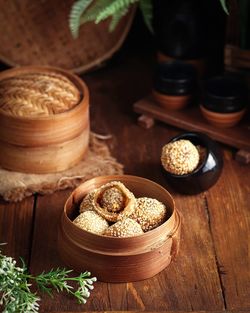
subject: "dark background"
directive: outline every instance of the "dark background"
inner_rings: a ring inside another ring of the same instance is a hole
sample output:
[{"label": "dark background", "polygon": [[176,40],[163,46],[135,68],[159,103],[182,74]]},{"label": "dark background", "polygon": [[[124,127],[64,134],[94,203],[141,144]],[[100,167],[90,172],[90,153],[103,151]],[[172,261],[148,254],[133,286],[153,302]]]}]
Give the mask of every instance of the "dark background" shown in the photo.
[{"label": "dark background", "polygon": [[[147,55],[148,57],[152,56],[153,63],[156,51],[161,47],[161,41],[166,40],[166,31],[164,32],[168,25],[169,21],[178,10],[179,4],[186,1],[178,0],[173,1],[169,0],[154,0],[154,18],[153,23],[155,32],[153,36],[145,25],[141,12],[138,9],[132,26],[132,27],[122,48],[115,56],[111,62],[120,62],[122,58],[125,54],[140,54],[142,57]],[[203,23],[199,33],[197,43],[198,45],[202,44],[203,46],[204,57],[206,58],[207,66],[207,71],[206,76],[213,76],[223,72],[223,59],[227,16],[221,6],[219,0],[211,0],[207,1],[203,0],[197,0],[197,7],[195,4],[195,13]]]}]

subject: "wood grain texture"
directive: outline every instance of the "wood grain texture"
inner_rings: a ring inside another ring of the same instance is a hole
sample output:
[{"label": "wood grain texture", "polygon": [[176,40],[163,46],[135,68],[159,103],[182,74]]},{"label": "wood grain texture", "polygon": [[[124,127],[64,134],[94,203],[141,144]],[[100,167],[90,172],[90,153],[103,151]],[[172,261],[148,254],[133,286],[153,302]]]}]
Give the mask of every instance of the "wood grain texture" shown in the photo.
[{"label": "wood grain texture", "polygon": [[158,106],[151,96],[148,96],[138,101],[134,104],[134,111],[138,113],[143,114],[155,119],[166,123],[173,126],[178,127],[184,130],[194,131],[198,131],[203,132],[210,136],[214,139],[220,142],[239,149],[250,149],[250,143],[249,139],[250,135],[249,118],[249,111],[239,124],[234,127],[230,128],[223,128],[214,127],[214,125],[209,124],[202,115],[197,105],[191,106],[179,111],[167,110]]},{"label": "wood grain texture", "polygon": [[[58,310],[73,309],[78,311],[99,310],[172,310],[200,310],[205,309],[220,310],[224,308],[224,303],[215,258],[213,252],[213,245],[209,230],[205,204],[203,196],[193,197],[184,197],[174,194],[181,212],[184,217],[183,235],[180,247],[180,253],[175,262],[154,278],[140,282],[114,285],[97,283],[96,288],[86,306],[79,306],[69,297],[63,295],[56,297],[52,302],[49,298],[43,305],[44,310]],[[130,114],[126,114],[125,110],[130,110],[136,94],[132,97],[129,93],[123,98],[118,96],[123,93],[124,82],[130,83],[131,89],[137,78],[136,74],[129,82],[128,67],[123,77],[125,81],[120,81],[120,72],[114,69],[108,71],[108,75],[112,75],[112,85],[108,80],[104,80],[102,72],[98,72],[88,77],[87,81],[93,96],[92,101],[95,105],[92,111],[92,119],[96,132],[116,134],[111,144],[114,155],[125,165],[125,171],[129,174],[139,175],[153,180],[169,188],[161,174],[159,157],[161,148],[176,132],[160,124],[146,132],[135,124],[135,118]],[[57,211],[62,209],[63,202],[61,196],[55,195],[38,199],[37,210],[41,214],[36,216],[36,222],[40,231],[34,232],[40,235],[35,240],[32,259],[35,272],[55,265],[55,261],[60,263],[55,248],[52,244],[56,237],[56,220],[60,215]],[[46,235],[45,244],[41,244],[39,237],[46,225],[53,222],[54,224],[50,226]],[[49,211],[50,215],[45,222],[44,213],[53,205],[53,210]],[[37,262],[37,259],[39,254],[43,255],[43,259]],[[121,100],[117,106],[117,99]],[[127,103],[131,104],[130,109]],[[133,72],[134,68],[129,68]]]},{"label": "wood grain texture", "polygon": [[47,174],[64,171],[68,170],[78,164],[84,157],[88,151],[89,141],[89,126],[88,124],[84,132],[78,136],[68,141],[56,144],[39,147],[23,147],[5,143],[0,141],[0,148],[1,152],[0,159],[0,163],[2,168],[18,172],[26,173]]},{"label": "wood grain texture", "polygon": [[236,153],[235,158],[239,163],[246,165],[250,163],[250,151],[240,150]]},{"label": "wood grain texture", "polygon": [[250,54],[248,50],[244,50],[235,45],[231,45],[227,44],[228,45],[225,45],[224,57],[225,65],[227,70],[239,70],[243,68],[249,69],[250,67]]},{"label": "wood grain texture", "polygon": [[[0,50],[0,60],[11,66],[35,65],[39,64],[56,66],[72,70],[78,73],[81,73],[98,66],[109,58],[119,49],[127,35],[133,20],[135,10],[131,10],[122,20],[114,31],[110,33],[108,30],[109,21],[105,21],[97,25],[94,23],[87,23],[81,27],[78,38],[74,39],[69,29],[68,20],[69,13],[74,1],[70,0],[63,3],[58,0],[51,1],[46,0],[41,3],[35,3],[29,0],[22,2],[15,0],[1,10],[0,15],[1,26],[0,31],[2,42]],[[6,27],[8,21],[13,21]],[[4,2],[0,2],[1,6],[3,7]]]},{"label": "wood grain texture", "polygon": [[[186,313],[191,311],[200,313],[210,312],[225,313],[235,309],[234,313],[243,311],[249,313],[249,274],[250,270],[249,259],[249,186],[250,168],[241,166],[232,161],[231,151],[224,150],[226,164],[221,178],[210,190],[197,196],[183,196],[173,192],[160,171],[160,156],[162,146],[180,131],[161,123],[146,131],[136,125],[136,115],[132,113],[132,104],[150,91],[150,69],[149,58],[130,56],[126,58],[120,57],[105,69],[84,77],[91,91],[91,121],[93,131],[102,134],[114,134],[109,143],[113,155],[124,164],[126,173],[151,179],[167,188],[172,194],[183,217],[183,224],[179,255],[167,269],[150,279],[134,283],[109,284],[97,282],[89,300],[86,305],[79,305],[70,297],[64,294],[57,295],[52,299],[44,296],[41,305],[41,312],[91,312],[95,311],[136,312],[147,311],[153,313],[160,311]],[[31,260],[31,272],[36,273],[63,265],[56,250],[57,228],[64,202],[71,191],[63,191],[52,195],[38,196],[34,221],[34,231]],[[13,224],[12,217],[7,211],[13,205],[4,203],[4,213],[7,218],[1,219],[0,230],[3,238],[3,223]],[[14,253],[19,253],[19,246],[23,244],[19,241],[13,248]],[[196,117],[199,124],[199,113]],[[222,272],[226,268],[226,275]],[[26,210],[24,205],[21,210]]]},{"label": "wood grain texture", "polygon": [[227,309],[243,309],[250,310],[250,257],[249,253],[250,249],[250,212],[249,208],[250,198],[250,176],[249,167],[237,164],[236,162],[229,160],[225,163],[224,172],[214,191],[206,195],[209,216],[209,220],[216,252],[217,263],[219,267],[225,300]]},{"label": "wood grain texture", "polygon": [[1,246],[1,250],[7,255],[14,257],[19,262],[21,256],[27,264],[29,263],[32,240],[33,222],[33,214],[34,198],[30,197],[19,203],[6,203],[2,200],[0,200],[0,243],[5,243],[7,245]]},{"label": "wood grain texture", "polygon": [[[204,209],[204,200],[202,196],[197,197],[179,196],[175,196],[177,207],[182,214],[183,218],[182,235],[179,254],[176,259],[168,268],[152,279],[144,282],[144,285],[138,282],[133,284],[146,309],[169,310],[182,310],[187,307],[189,310],[210,309],[223,309],[223,299],[213,251],[212,243],[208,228],[206,213]],[[133,307],[132,300],[129,309],[140,309],[137,307]]]},{"label": "wood grain texture", "polygon": [[[58,225],[65,201],[69,195],[70,191],[62,191],[48,196],[39,196],[37,200],[35,219],[35,223],[33,241],[33,245],[30,268],[31,272],[37,274],[45,270],[49,270],[52,268],[63,267],[65,266],[58,256],[57,245]],[[48,312],[52,310],[72,310],[72,308],[79,311],[91,309],[94,310],[104,310],[110,308],[108,296],[107,284],[97,283],[91,298],[91,302],[88,302],[87,305],[78,305],[76,301],[67,295],[55,294],[53,299],[47,296],[43,296],[43,300],[41,304],[41,311]]]},{"label": "wood grain texture", "polygon": [[[238,311],[240,310],[234,311],[225,310],[221,311],[207,311],[201,310],[203,311],[192,311],[192,313],[245,313],[248,311]],[[164,313],[190,313],[190,311],[164,311]],[[116,313],[140,313],[143,311],[116,311]],[[88,313],[110,313],[115,311],[88,311]],[[147,313],[156,313],[160,311],[158,311],[147,311]],[[75,313],[77,312],[69,311],[71,312],[66,312],[69,313]],[[57,313],[67,313],[61,311]],[[55,312],[51,312],[49,313],[53,313]]]}]

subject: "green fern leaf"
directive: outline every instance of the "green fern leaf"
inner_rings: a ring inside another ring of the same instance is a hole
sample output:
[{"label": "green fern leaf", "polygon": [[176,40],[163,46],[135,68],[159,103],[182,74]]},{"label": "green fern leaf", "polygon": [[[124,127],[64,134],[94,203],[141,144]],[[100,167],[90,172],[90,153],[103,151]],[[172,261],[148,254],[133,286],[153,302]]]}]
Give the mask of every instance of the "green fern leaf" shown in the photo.
[{"label": "green fern leaf", "polygon": [[229,16],[229,12],[226,4],[226,0],[220,0],[221,5],[226,14],[228,14]]},{"label": "green fern leaf", "polygon": [[79,33],[80,21],[81,16],[92,2],[94,0],[79,0],[75,2],[72,7],[71,10],[69,18],[69,26],[72,34],[74,38],[77,38]]},{"label": "green fern leaf", "polygon": [[139,2],[139,0],[115,0],[101,12],[98,15],[95,22],[98,23],[108,18],[109,17],[114,15],[121,10],[125,9],[126,8],[128,9],[131,5],[137,2]]},{"label": "green fern leaf", "polygon": [[108,6],[115,0],[98,0],[100,1],[96,1],[91,5],[87,8],[87,9],[82,15],[80,19],[80,25],[86,22],[93,21],[95,21],[97,16]]},{"label": "green fern leaf", "polygon": [[114,30],[121,19],[121,18],[127,14],[128,10],[128,9],[126,6],[125,8],[115,13],[112,17],[112,19],[109,25],[109,30],[110,32],[114,31]]},{"label": "green fern leaf", "polygon": [[144,21],[146,25],[152,34],[153,32],[152,22],[153,16],[153,9],[152,0],[140,0],[139,6],[141,10],[143,17]]}]

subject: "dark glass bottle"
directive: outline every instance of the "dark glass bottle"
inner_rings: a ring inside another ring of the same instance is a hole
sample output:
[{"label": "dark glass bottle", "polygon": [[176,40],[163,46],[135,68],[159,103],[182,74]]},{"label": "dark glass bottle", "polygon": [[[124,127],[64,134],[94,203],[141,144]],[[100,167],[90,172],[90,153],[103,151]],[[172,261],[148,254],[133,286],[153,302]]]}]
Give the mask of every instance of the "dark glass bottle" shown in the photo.
[{"label": "dark glass bottle", "polygon": [[154,0],[154,26],[156,43],[158,51],[158,61],[168,61],[176,59],[188,62],[195,66],[200,77],[205,75],[219,75],[223,70],[223,55],[226,15],[221,6],[220,1],[216,0]]},{"label": "dark glass bottle", "polygon": [[201,0],[179,0],[171,1],[165,0],[161,1],[157,0],[155,6],[155,24],[156,38],[159,49],[164,54],[174,58],[185,59],[196,59],[204,56],[205,50],[205,42],[206,34],[204,22],[203,11],[201,5]]}]

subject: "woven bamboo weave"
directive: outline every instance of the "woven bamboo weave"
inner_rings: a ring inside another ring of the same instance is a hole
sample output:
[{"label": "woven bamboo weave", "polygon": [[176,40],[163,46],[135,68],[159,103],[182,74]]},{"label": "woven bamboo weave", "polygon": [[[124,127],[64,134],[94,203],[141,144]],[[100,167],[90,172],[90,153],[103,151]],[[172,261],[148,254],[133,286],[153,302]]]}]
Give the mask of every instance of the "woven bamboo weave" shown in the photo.
[{"label": "woven bamboo weave", "polygon": [[0,81],[0,110],[12,116],[47,116],[61,113],[69,110],[78,104],[81,98],[81,95],[77,87],[66,77],[57,73],[25,73],[17,76],[4,79]]},{"label": "woven bamboo weave", "polygon": [[79,37],[75,40],[70,32],[68,20],[71,8],[75,0],[45,0],[41,1],[27,0],[0,0],[0,36],[1,40],[0,51],[0,60],[5,63],[11,66],[44,65],[57,67],[70,70],[76,73],[82,73],[98,67],[111,57],[121,46],[124,41],[131,26],[136,8],[135,7],[126,14],[119,23],[113,32],[109,32],[108,27],[110,21],[104,21],[97,25],[93,21],[80,26]]}]

